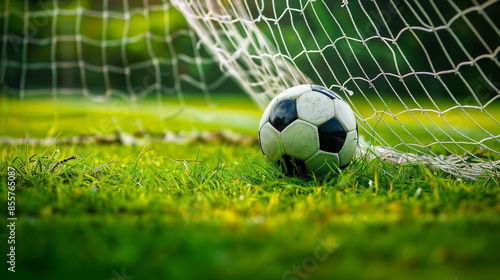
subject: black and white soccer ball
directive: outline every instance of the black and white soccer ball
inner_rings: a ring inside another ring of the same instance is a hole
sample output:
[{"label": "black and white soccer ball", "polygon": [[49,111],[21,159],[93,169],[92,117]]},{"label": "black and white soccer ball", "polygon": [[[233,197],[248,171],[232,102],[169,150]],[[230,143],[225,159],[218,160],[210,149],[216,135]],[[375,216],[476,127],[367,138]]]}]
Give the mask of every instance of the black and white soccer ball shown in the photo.
[{"label": "black and white soccer ball", "polygon": [[358,135],[357,122],[354,114],[348,103],[332,90],[316,85],[300,85],[288,89],[277,95],[270,103],[265,110],[259,126],[259,142],[263,153],[270,162],[275,163],[283,168],[286,174],[299,175],[313,174],[317,176],[322,176],[330,172],[344,169],[352,160],[355,154],[358,142]]}]

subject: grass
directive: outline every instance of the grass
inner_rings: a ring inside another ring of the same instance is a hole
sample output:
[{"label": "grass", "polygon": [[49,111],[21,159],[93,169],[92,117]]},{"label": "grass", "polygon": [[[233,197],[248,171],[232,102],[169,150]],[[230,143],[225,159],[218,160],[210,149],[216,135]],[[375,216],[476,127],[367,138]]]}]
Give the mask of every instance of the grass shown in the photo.
[{"label": "grass", "polygon": [[[250,135],[256,138],[259,123],[262,113],[248,97],[243,95],[215,94],[208,101],[198,95],[188,95],[181,101],[177,97],[165,96],[160,103],[156,98],[143,98],[136,103],[116,97],[110,101],[101,103],[91,102],[83,96],[67,96],[61,95],[56,98],[51,98],[31,96],[22,101],[17,98],[0,97],[0,136],[44,138],[48,136],[71,137],[77,135],[112,135],[121,132],[138,135],[145,131],[159,138],[165,136],[165,131],[176,132],[230,130],[241,135]],[[450,151],[460,154],[465,154],[464,148],[472,152],[482,148],[473,142],[491,138],[498,129],[498,121],[500,117],[500,102],[489,103],[486,111],[467,108],[463,111],[455,109],[441,115],[434,112],[423,113],[419,111],[408,113],[403,105],[395,101],[390,104],[390,113],[384,104],[377,102],[372,103],[379,110],[377,117],[373,117],[373,106],[359,99],[355,100],[358,113],[367,118],[367,124],[360,123],[364,136],[368,137],[364,130],[377,133],[387,143],[405,151],[409,148],[402,144],[402,140],[412,143],[412,148],[424,151],[417,146],[426,145],[436,154],[446,154]],[[491,149],[500,151],[500,143],[493,139],[482,141]],[[432,104],[422,103],[425,108],[434,108]],[[440,110],[448,109],[452,105],[445,106],[440,104]],[[409,109],[413,109],[412,102],[408,102]],[[398,115],[396,120],[390,114]],[[456,142],[461,143],[461,149]]]},{"label": "grass", "polygon": [[[315,179],[285,177],[266,162],[257,146],[244,147],[226,143],[212,144],[197,143],[188,145],[154,143],[146,147],[113,144],[101,145],[1,146],[1,186],[0,205],[7,205],[5,169],[9,166],[16,168],[16,212],[18,219],[16,229],[16,273],[14,279],[126,279],[125,274],[140,279],[194,279],[198,278],[259,279],[430,279],[489,279],[498,274],[500,215],[500,187],[493,178],[471,182],[465,182],[423,166],[397,166],[382,162],[359,160],[338,177]],[[6,253],[7,244],[3,238],[0,247]],[[57,164],[74,155],[79,158]],[[6,212],[2,211],[1,220],[5,221]]]},{"label": "grass", "polygon": [[[267,163],[256,143],[236,144],[217,137],[211,142],[166,143],[153,140],[148,144],[122,145],[118,143],[54,143],[50,145],[9,145],[0,143],[0,206],[7,208],[7,167],[16,168],[16,274],[9,273],[6,265],[0,271],[1,279],[115,279],[194,279],[198,278],[245,279],[490,279],[499,274],[500,190],[498,178],[485,178],[475,181],[460,180],[446,173],[420,165],[396,165],[376,160],[358,159],[338,176],[331,175],[324,178],[303,178],[287,177]],[[75,97],[61,98],[56,101],[32,97],[23,102],[3,97],[0,101],[0,137],[56,137],[64,139],[77,135],[115,134],[118,130],[133,133],[144,129],[160,136],[166,126],[173,131],[229,129],[243,135],[254,135],[261,113],[245,97],[214,96],[213,103],[219,104],[216,110],[204,105],[201,99],[186,100],[183,112],[169,103],[139,102],[139,109],[116,100],[108,104],[88,104]],[[5,261],[8,248],[6,228],[0,231],[0,250]],[[7,221],[7,211],[1,210],[0,220]],[[179,112],[169,119],[168,112]]]},{"label": "grass", "polygon": [[10,136],[16,138],[28,136],[38,138],[50,136],[99,135],[105,135],[114,134],[118,131],[135,134],[144,130],[153,135],[164,134],[166,129],[175,132],[196,130],[201,131],[211,131],[223,129],[228,129],[240,134],[254,134],[260,118],[261,112],[247,96],[221,94],[215,95],[208,101],[199,96],[188,96],[182,103],[174,97],[164,97],[161,103],[155,98],[147,98],[135,103],[116,97],[110,101],[101,103],[91,102],[83,96],[60,96],[56,99],[49,98],[45,95],[38,97],[34,96],[24,100],[14,97],[5,97],[0,94],[0,135]]}]

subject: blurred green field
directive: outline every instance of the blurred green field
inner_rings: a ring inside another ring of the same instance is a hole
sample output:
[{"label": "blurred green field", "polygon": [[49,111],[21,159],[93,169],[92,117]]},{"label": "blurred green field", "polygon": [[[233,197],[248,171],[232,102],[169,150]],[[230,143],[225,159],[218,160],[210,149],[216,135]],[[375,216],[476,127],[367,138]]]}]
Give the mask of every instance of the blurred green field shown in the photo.
[{"label": "blurred green field", "polygon": [[225,129],[244,134],[254,134],[260,120],[261,111],[257,107],[248,97],[241,94],[237,95],[221,94],[213,96],[208,100],[199,95],[186,96],[182,101],[175,97],[164,97],[162,101],[152,98],[147,98],[134,103],[127,99],[115,98],[110,101],[92,102],[83,96],[64,96],[53,99],[47,96],[31,97],[23,101],[18,98],[0,97],[1,110],[0,115],[0,135],[10,136],[16,138],[28,136],[36,138],[41,138],[49,136],[69,137],[77,135],[107,135],[122,132],[134,134],[144,130],[153,135],[164,134],[166,130],[175,132],[196,130],[201,131],[211,131]]},{"label": "blurred green field", "polygon": [[[189,134],[195,132],[229,131],[257,139],[258,127],[262,112],[246,94],[212,94],[208,100],[201,95],[187,95],[182,98],[167,96],[160,100],[153,98],[144,98],[135,103],[123,98],[115,98],[109,101],[91,102],[84,96],[60,96],[56,98],[32,97],[22,100],[16,98],[0,97],[0,135],[14,138],[31,137],[35,138],[54,137],[61,139],[85,135],[116,135],[122,133],[139,136],[149,135],[161,139],[168,132]],[[423,113],[415,109],[417,105],[410,103],[392,103],[390,111],[379,101],[373,101],[369,104],[360,99],[353,99],[356,113],[366,119],[366,123],[360,122],[360,133],[368,143],[396,146],[406,153],[408,148],[402,141],[408,142],[411,147],[423,152],[422,145],[430,145],[429,149],[438,154],[447,154],[451,151],[460,155],[465,153],[464,149],[475,152],[484,150],[476,142],[498,133],[498,120],[500,120],[500,102],[492,102],[483,111],[466,107],[462,109],[450,109],[453,105],[436,102],[439,110],[450,110],[442,115],[434,112]],[[481,142],[494,150],[500,150],[500,143],[494,139]],[[433,109],[434,105],[422,103],[421,106]],[[372,140],[373,131],[380,137]]]}]

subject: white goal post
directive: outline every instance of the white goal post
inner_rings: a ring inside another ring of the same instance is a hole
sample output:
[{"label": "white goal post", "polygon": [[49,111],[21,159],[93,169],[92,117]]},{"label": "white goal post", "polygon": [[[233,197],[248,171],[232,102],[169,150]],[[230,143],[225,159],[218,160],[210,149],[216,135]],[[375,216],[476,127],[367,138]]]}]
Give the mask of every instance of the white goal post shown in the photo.
[{"label": "white goal post", "polygon": [[[336,91],[351,105],[357,117],[365,149],[380,157],[402,163],[415,161],[433,165],[458,176],[474,178],[488,171],[498,172],[499,161],[491,160],[500,156],[500,62],[499,0],[444,1],[426,0],[353,1],[301,0],[139,0],[101,1],[65,0],[16,1],[6,0],[0,10],[2,57],[0,69],[1,87],[24,98],[48,92],[55,96],[70,92],[98,99],[116,94],[135,100],[154,94],[160,99],[167,95],[177,96],[181,103],[183,93],[195,91],[207,96],[235,82],[263,109],[273,96],[291,86],[308,83],[321,85]],[[39,72],[44,72],[44,80],[29,79]],[[68,21],[69,28],[60,28],[63,21]],[[71,85],[63,76],[73,75]],[[116,35],[109,30],[121,30]]]}]

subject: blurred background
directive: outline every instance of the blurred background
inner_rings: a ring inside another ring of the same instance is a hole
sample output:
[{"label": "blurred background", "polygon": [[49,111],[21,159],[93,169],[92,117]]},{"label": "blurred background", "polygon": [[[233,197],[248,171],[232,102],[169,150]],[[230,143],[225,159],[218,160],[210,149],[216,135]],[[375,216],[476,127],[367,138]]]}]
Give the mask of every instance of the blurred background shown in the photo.
[{"label": "blurred background", "polygon": [[[3,126],[2,134],[49,136],[57,134],[107,134],[119,131],[138,134],[145,132],[162,135],[169,131],[227,129],[255,136],[259,112],[271,98],[287,87],[304,83],[320,84],[338,91],[351,105],[357,114],[363,134],[369,139],[376,139],[380,144],[414,152],[435,153],[463,153],[478,148],[492,151],[498,144],[499,119],[497,113],[500,79],[498,55],[500,40],[497,15],[500,11],[499,1],[418,2],[412,3],[395,0],[388,3],[333,2],[296,0],[267,3],[263,1],[208,1],[132,0],[126,1],[44,0],[8,1],[0,3],[1,60],[0,75],[0,94],[14,103],[4,107],[5,119],[23,110],[24,124],[45,120],[45,125],[24,126],[24,131]],[[84,112],[87,124],[72,132],[74,121],[65,109],[77,110],[64,101],[75,102],[93,112]]]},{"label": "blurred background", "polygon": [[197,40],[193,30],[189,29],[184,16],[167,1],[78,1],[74,0],[58,1],[38,0],[34,1],[3,1],[1,26],[3,31],[2,62],[3,85],[8,92],[15,92],[28,95],[32,92],[45,92],[50,94],[54,89],[62,93],[75,92],[80,95],[84,91],[92,97],[98,97],[106,94],[121,93],[131,95],[147,95],[157,90],[155,82],[160,82],[159,89],[162,95],[174,95],[181,90],[187,93],[206,91],[213,88],[215,83],[223,84],[226,92],[241,92],[230,79],[225,78],[212,56],[206,53],[205,49],[197,46]]},{"label": "blurred background", "polygon": [[[50,92],[55,88],[60,92],[85,91],[90,95],[101,96],[110,91],[139,94],[156,89],[155,83],[161,81],[161,94],[173,94],[180,89],[187,92],[209,91],[215,93],[222,92],[243,92],[231,79],[225,79],[216,56],[201,45],[195,31],[190,28],[184,15],[167,0],[92,1],[80,0],[40,0],[18,1],[9,0],[1,2],[0,29],[2,33],[2,85],[5,91],[27,94],[31,91]],[[500,10],[496,3],[462,16],[458,13],[474,6],[470,3],[429,3],[425,1],[414,8],[399,1],[370,6],[352,2],[346,10],[339,3],[307,5],[308,1],[290,1],[264,5],[249,0],[247,13],[254,19],[262,15],[272,20],[255,23],[268,39],[278,38],[275,42],[279,51],[293,58],[301,71],[313,82],[328,85],[354,77],[373,76],[383,71],[389,73],[409,73],[408,64],[416,71],[436,72],[457,68],[459,63],[488,53],[493,54],[500,43],[495,16]],[[371,36],[389,38],[398,36],[398,45],[406,56],[402,59],[393,59],[399,54],[390,52],[381,40],[367,40],[369,52],[342,37],[364,40]],[[410,32],[399,32],[407,26],[431,28],[447,22],[453,18],[453,38],[450,32],[421,32],[416,36]],[[500,80],[496,59],[485,59],[477,62],[491,82]],[[459,72],[474,90],[485,82],[471,77],[481,76],[474,67],[463,67]],[[456,97],[467,96],[463,83],[445,82]],[[434,98],[446,98],[446,92],[435,83],[428,89]],[[317,54],[299,55],[306,50],[314,50],[322,47],[330,65]],[[382,93],[393,92],[386,86],[376,84]],[[330,77],[328,68],[334,67],[337,82]],[[349,74],[341,66],[340,57],[348,64]],[[337,39],[336,50],[327,46]],[[279,24],[268,24],[277,17]],[[302,14],[292,9],[304,10]],[[484,94],[477,92],[478,96],[484,98]],[[231,10],[230,5],[226,3],[226,9]]]}]

